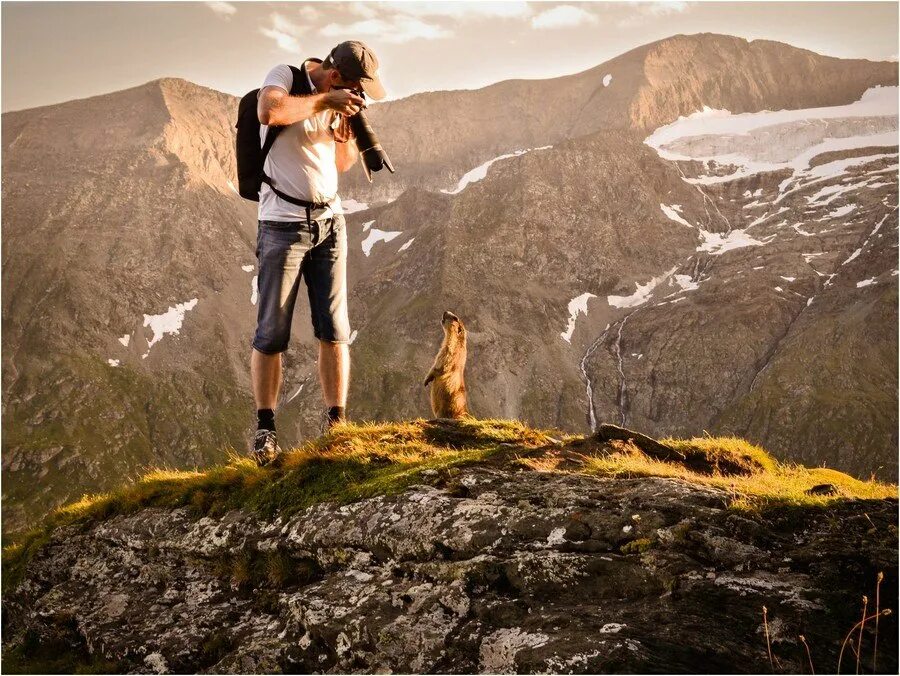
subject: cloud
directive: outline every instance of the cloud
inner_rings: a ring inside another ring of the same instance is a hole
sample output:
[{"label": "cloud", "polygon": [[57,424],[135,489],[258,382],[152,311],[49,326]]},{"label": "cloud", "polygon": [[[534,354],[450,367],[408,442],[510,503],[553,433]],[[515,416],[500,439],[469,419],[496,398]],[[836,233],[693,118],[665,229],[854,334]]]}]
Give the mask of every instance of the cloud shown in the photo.
[{"label": "cloud", "polygon": [[297,9],[297,13],[300,18],[306,22],[310,23],[314,22],[320,18],[322,14],[320,10],[313,6],[308,4],[304,4]]},{"label": "cloud", "polygon": [[237,8],[232,3],[223,1],[211,1],[204,4],[218,15],[227,20],[228,19],[237,12]]},{"label": "cloud", "polygon": [[689,7],[689,3],[682,1],[661,1],[659,2],[651,2],[640,5],[641,11],[648,15],[657,16],[662,16],[685,12]]},{"label": "cloud", "polygon": [[413,16],[426,17],[447,17],[460,19],[469,18],[502,18],[527,17],[532,13],[526,1],[504,2],[407,2],[389,1],[378,3],[378,5],[395,11]]},{"label": "cloud", "polygon": [[542,29],[549,29],[576,26],[585,23],[596,23],[597,17],[593,14],[579,7],[571,5],[559,5],[548,10],[543,11],[531,18],[531,24],[533,28]]},{"label": "cloud", "polygon": [[377,10],[378,4],[370,2],[352,2],[345,7],[352,13],[367,19],[371,19],[376,17],[378,13]]},{"label": "cloud", "polygon": [[403,43],[418,39],[433,39],[451,37],[451,32],[437,25],[426,22],[414,17],[401,15],[380,19],[368,19],[348,24],[342,24],[332,23],[325,26],[319,31],[322,35],[344,39],[353,39],[359,37],[377,37],[380,42],[391,43]]},{"label": "cloud", "polygon": [[301,33],[301,29],[282,15],[277,13],[272,13],[269,18],[271,23],[271,27],[261,26],[259,31],[275,41],[279,48],[285,51],[297,54],[300,52],[299,37]]},{"label": "cloud", "polygon": [[659,2],[642,2],[628,3],[630,15],[618,21],[616,25],[623,27],[639,25],[649,19],[672,15],[682,13],[687,11],[692,8],[692,3],[681,1],[661,1]]}]

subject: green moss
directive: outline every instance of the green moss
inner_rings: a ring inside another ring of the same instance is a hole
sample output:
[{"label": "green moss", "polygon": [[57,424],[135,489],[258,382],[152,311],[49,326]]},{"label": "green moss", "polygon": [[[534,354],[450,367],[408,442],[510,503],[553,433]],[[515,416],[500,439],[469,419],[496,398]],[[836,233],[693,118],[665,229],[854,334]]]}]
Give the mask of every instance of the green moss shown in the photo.
[{"label": "green moss", "polygon": [[631,541],[620,547],[621,554],[639,554],[644,552],[651,548],[652,542],[650,538],[640,538]]},{"label": "green moss", "polygon": [[107,660],[100,655],[91,655],[73,626],[60,626],[60,635],[54,638],[42,638],[31,631],[27,631],[21,643],[11,648],[5,648],[2,653],[2,673],[7,674],[100,674],[123,673],[123,668],[116,662]]},{"label": "green moss", "polygon": [[[210,377],[187,376],[171,381],[159,381],[125,364],[113,369],[97,355],[73,352],[56,362],[44,365],[35,371],[23,370],[26,380],[17,387],[36,394],[22,403],[12,403],[4,414],[2,424],[4,455],[13,452],[25,459],[46,457],[52,448],[56,454],[51,458],[14,472],[3,470],[4,506],[13,505],[27,516],[46,513],[47,509],[72,495],[73,489],[88,492],[108,490],[134,474],[135,468],[151,465],[183,466],[187,459],[182,444],[193,446],[191,463],[206,464],[226,460],[226,447],[242,442],[248,407],[247,395],[225,379],[215,381],[216,368],[210,366]],[[198,428],[195,438],[184,438],[185,431],[175,424],[184,416],[184,401],[205,401],[210,411],[217,413]],[[47,387],[48,383],[62,383],[78,410],[78,416],[51,417],[45,412],[60,409],[59,387]],[[98,464],[88,469],[79,456],[88,455]],[[38,414],[47,416],[38,426],[26,424]],[[35,491],[36,475],[39,471],[42,491]],[[92,453],[92,447],[104,445],[104,453]]]},{"label": "green moss", "polygon": [[[549,444],[546,435],[517,421],[497,420],[427,421],[420,419],[405,423],[341,425],[330,433],[284,454],[276,467],[258,468],[247,458],[234,456],[228,464],[213,467],[204,472],[155,470],[118,491],[86,497],[52,512],[37,529],[8,538],[3,554],[4,588],[19,581],[30,556],[46,542],[53,528],[74,524],[84,527],[118,514],[128,514],[145,507],[189,507],[195,515],[221,515],[232,509],[248,509],[265,517],[290,516],[314,504],[328,501],[342,504],[377,495],[394,494],[417,482],[424,482],[423,472],[485,461],[497,453],[508,453],[511,446],[526,448]],[[256,578],[253,569],[257,561],[231,561],[231,576],[237,585],[250,584]],[[283,574],[274,562],[269,573],[276,578]]]},{"label": "green moss", "polygon": [[[395,494],[415,483],[438,483],[452,487],[455,469],[470,464],[493,463],[540,471],[568,471],[601,476],[654,476],[671,477],[728,490],[732,509],[759,510],[778,506],[821,507],[840,499],[896,497],[897,487],[873,482],[862,482],[832,470],[777,464],[762,450],[734,437],[666,441],[671,444],[681,443],[711,454],[729,453],[753,459],[757,469],[747,476],[698,475],[677,462],[664,462],[647,457],[629,445],[599,444],[591,438],[532,429],[520,421],[470,418],[457,421],[414,420],[406,422],[337,425],[330,433],[283,454],[275,467],[258,468],[246,457],[232,457],[228,463],[200,471],[155,470],[115,492],[89,496],[52,512],[38,528],[4,539],[3,566],[4,590],[20,580],[29,559],[48,539],[52,530],[63,525],[86,526],[114,515],[131,513],[145,507],[187,507],[195,515],[219,516],[234,508],[252,511],[267,518],[288,517],[321,502],[344,504],[373,496]],[[224,573],[237,586],[273,586],[298,584],[315,573],[281,553],[263,555],[248,553],[224,563]],[[838,495],[810,496],[805,491],[817,483],[830,483],[838,487]],[[637,553],[650,544],[641,539],[624,546]],[[691,527],[684,524],[683,538]]]},{"label": "green moss", "polygon": [[208,666],[214,665],[222,659],[232,650],[234,643],[229,633],[225,630],[220,630],[209,635],[201,644],[201,663]]}]

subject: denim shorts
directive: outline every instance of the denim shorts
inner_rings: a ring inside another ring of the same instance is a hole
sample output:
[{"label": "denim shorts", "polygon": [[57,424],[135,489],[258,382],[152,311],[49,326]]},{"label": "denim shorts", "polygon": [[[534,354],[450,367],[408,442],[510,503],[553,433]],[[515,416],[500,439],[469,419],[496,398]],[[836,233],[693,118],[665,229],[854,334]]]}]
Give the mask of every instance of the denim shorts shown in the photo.
[{"label": "denim shorts", "polygon": [[309,220],[287,222],[263,220],[258,221],[258,238],[256,252],[258,263],[258,308],[257,327],[251,346],[264,354],[274,354],[286,351],[289,342],[292,317],[301,275],[307,286],[314,335],[317,339],[334,343],[349,343],[350,331],[347,304],[346,260],[347,256],[346,222],[343,215],[333,213],[331,218],[321,218],[330,210],[314,209],[309,212]]}]

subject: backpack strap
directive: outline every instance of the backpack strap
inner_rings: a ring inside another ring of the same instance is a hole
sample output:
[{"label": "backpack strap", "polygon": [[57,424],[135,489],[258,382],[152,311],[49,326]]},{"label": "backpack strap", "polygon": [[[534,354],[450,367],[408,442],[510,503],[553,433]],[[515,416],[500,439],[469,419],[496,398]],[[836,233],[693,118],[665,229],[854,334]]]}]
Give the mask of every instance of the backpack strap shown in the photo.
[{"label": "backpack strap", "polygon": [[[291,89],[289,95],[294,96],[308,94],[312,94],[307,81],[307,76],[305,72],[294,66],[289,66],[293,76]],[[277,137],[284,128],[284,126],[271,126],[267,128],[266,138],[262,150],[262,159],[263,163]],[[271,185],[270,179],[264,181]],[[264,179],[268,179],[267,175],[263,174]]]},{"label": "backpack strap", "polygon": [[[293,77],[291,89],[289,95],[293,96],[313,94],[304,61],[302,69],[294,66],[289,66]],[[290,196],[276,189],[271,178],[262,171],[261,182],[268,184],[271,190],[280,198],[295,205],[310,208],[316,208],[329,205],[327,203],[315,203]],[[285,126],[272,126],[267,129],[265,141],[262,150],[262,167],[275,141]],[[322,63],[321,59],[312,57],[305,60]]]}]

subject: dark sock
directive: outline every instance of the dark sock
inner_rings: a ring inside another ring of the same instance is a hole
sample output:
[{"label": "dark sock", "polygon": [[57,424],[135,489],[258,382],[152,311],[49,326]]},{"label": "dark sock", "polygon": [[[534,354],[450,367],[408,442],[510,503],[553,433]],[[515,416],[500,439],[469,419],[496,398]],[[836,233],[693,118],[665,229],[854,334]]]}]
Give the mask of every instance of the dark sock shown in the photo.
[{"label": "dark sock", "polygon": [[275,431],[275,424],[274,409],[257,409],[258,421],[258,429],[262,429]]},{"label": "dark sock", "polygon": [[341,422],[345,420],[345,407],[341,406],[333,406],[328,409],[328,417],[330,422]]}]

